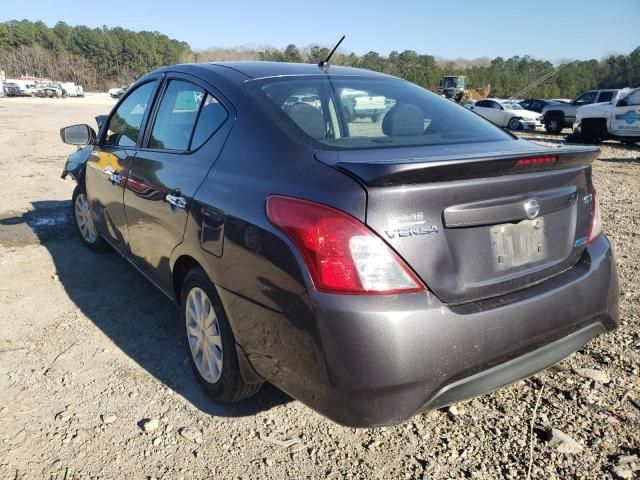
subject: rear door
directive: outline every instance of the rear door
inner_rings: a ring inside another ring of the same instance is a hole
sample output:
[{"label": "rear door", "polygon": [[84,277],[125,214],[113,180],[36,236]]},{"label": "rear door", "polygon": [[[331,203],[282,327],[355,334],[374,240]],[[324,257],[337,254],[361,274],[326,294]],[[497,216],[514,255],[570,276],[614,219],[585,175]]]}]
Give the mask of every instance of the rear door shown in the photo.
[{"label": "rear door", "polygon": [[470,109],[475,112],[479,115],[492,122],[495,123],[495,112],[492,106],[492,102],[489,100],[482,100],[475,103]]},{"label": "rear door", "polygon": [[491,110],[492,110],[491,114],[493,119],[492,121],[497,125],[503,127],[507,125],[510,116],[503,106],[495,101],[491,101]]},{"label": "rear door", "polygon": [[595,103],[600,103],[611,102],[616,93],[616,91],[612,90],[608,90],[604,91],[600,91],[598,97],[597,102]]},{"label": "rear door", "polygon": [[110,116],[105,127],[101,129],[100,137],[86,164],[85,177],[85,188],[96,227],[101,234],[117,247],[127,250],[128,246],[127,226],[123,202],[124,187],[127,181],[133,160],[141,140],[141,129],[149,113],[150,107],[160,80],[156,78],[148,81],[131,90],[119,103]]},{"label": "rear door", "polygon": [[616,106],[612,110],[610,130],[612,134],[623,137],[626,136],[640,137],[640,90],[639,88],[617,102]]},{"label": "rear door", "polygon": [[172,251],[182,240],[193,196],[218,156],[231,127],[233,115],[231,105],[212,87],[191,76],[175,73],[168,74],[146,131],[142,149],[137,154],[125,189],[124,202],[133,259],[155,279],[164,288],[171,289],[169,261]]}]

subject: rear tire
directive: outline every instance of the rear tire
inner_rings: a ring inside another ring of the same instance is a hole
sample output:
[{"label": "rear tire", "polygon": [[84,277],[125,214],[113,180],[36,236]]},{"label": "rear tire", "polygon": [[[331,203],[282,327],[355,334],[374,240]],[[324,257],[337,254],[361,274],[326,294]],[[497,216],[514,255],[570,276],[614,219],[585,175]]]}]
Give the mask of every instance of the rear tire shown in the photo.
[{"label": "rear tire", "polygon": [[545,120],[545,130],[549,133],[553,134],[557,134],[561,132],[564,127],[564,121],[560,114],[550,114]]},{"label": "rear tire", "polygon": [[181,322],[183,326],[186,350],[193,371],[203,390],[219,403],[235,403],[255,395],[261,388],[263,384],[247,384],[241,376],[234,336],[222,304],[215,288],[202,268],[196,267],[186,275],[181,292]]},{"label": "rear tire", "polygon": [[72,217],[76,231],[83,245],[94,252],[99,253],[110,250],[109,244],[100,236],[95,227],[91,214],[88,200],[86,194],[81,186],[77,184],[72,196]]}]

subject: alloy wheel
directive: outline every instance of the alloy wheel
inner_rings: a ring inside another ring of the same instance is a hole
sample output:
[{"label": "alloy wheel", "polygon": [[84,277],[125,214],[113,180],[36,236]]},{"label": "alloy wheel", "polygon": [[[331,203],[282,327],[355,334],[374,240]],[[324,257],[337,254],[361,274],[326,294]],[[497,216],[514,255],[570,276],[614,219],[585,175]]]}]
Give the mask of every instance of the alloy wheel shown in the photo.
[{"label": "alloy wheel", "polygon": [[91,215],[87,198],[84,193],[80,193],[76,196],[74,208],[75,217],[80,233],[85,241],[91,244],[95,243],[97,239],[97,233]]}]

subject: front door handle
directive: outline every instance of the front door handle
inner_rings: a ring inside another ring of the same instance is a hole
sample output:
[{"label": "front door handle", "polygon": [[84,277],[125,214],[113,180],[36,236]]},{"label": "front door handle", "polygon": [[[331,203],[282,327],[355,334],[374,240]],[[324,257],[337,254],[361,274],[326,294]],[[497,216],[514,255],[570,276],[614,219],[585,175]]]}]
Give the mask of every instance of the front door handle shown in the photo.
[{"label": "front door handle", "polygon": [[183,209],[187,206],[187,202],[186,198],[180,195],[168,194],[166,194],[165,199],[168,203],[175,207]]}]

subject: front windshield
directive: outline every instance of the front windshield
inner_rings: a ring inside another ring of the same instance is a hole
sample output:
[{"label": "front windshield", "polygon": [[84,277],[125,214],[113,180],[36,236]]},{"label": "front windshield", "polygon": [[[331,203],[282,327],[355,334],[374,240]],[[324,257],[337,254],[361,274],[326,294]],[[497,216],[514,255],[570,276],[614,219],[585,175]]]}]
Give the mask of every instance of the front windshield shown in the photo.
[{"label": "front windshield", "polygon": [[452,88],[457,87],[457,83],[458,83],[456,78],[450,77],[452,78],[445,78],[444,81],[444,85],[443,83],[444,88]]},{"label": "front windshield", "polygon": [[524,110],[524,108],[520,105],[516,103],[510,102],[502,102],[501,105],[507,110]]},{"label": "front windshield", "polygon": [[[307,75],[301,76],[277,77],[247,82],[247,86],[275,118],[278,124],[299,138],[311,142],[318,148],[341,149],[373,149],[395,147],[437,145],[511,140],[511,136],[467,109],[409,82],[392,78],[375,78],[348,76]],[[312,95],[315,101],[307,101]]]}]

